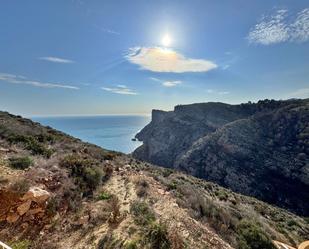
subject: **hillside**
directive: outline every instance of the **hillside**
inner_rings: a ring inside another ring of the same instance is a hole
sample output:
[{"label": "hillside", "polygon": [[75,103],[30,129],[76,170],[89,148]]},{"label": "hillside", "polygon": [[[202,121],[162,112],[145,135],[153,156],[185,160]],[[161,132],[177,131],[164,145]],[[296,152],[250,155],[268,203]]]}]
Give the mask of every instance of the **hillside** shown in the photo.
[{"label": "hillside", "polygon": [[[48,127],[44,127],[27,119],[4,112],[0,113],[0,239],[15,249],[44,248],[94,248],[103,249],[124,248],[128,249],[141,248],[171,248],[175,249],[188,248],[215,248],[219,249],[230,248],[272,248],[271,238],[294,245],[308,238],[309,234],[309,218],[303,218],[287,211],[262,202],[254,198],[238,194],[212,183],[169,169],[161,168],[120,153],[108,151],[91,144],[86,143]],[[224,123],[228,119],[234,119],[228,113],[225,118],[215,121]],[[236,110],[233,115],[240,117]]]},{"label": "hillside", "polygon": [[238,105],[231,105],[220,103],[205,103],[180,106],[176,106],[174,111],[168,112],[154,110],[152,114],[152,121],[135,137],[144,142],[142,146],[135,150],[133,157],[166,167],[177,169],[198,177],[217,183],[234,191],[257,198],[290,210],[301,215],[309,216],[309,99],[280,101],[268,100]]}]

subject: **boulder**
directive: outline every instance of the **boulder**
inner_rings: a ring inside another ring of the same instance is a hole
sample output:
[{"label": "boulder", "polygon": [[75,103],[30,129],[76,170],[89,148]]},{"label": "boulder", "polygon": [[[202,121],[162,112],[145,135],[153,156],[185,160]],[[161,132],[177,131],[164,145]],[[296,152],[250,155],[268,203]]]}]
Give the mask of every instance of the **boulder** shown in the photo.
[{"label": "boulder", "polygon": [[32,200],[31,202],[31,200],[27,200],[27,201],[21,204],[17,209],[18,214],[21,216],[25,214],[30,208]]},{"label": "boulder", "polygon": [[49,192],[38,187],[31,187],[27,193],[21,198],[24,201],[29,201],[27,200],[33,201],[39,204],[42,204],[47,201],[50,196],[50,194]]}]

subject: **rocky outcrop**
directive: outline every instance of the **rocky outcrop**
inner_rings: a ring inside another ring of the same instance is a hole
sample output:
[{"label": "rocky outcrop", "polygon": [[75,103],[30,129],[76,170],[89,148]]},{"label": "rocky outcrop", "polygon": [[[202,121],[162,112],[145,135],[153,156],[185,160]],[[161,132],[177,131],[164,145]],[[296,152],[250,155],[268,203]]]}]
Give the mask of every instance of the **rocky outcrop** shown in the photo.
[{"label": "rocky outcrop", "polygon": [[260,101],[255,104],[230,105],[219,103],[209,103],[178,106],[171,112],[153,111],[152,121],[136,137],[144,143],[137,150],[132,154],[137,158],[166,167],[176,168],[198,177],[213,181],[238,192],[257,197],[263,200],[289,209],[300,214],[309,215],[309,154],[309,100],[301,100],[277,101],[270,100]]},{"label": "rocky outcrop", "polygon": [[50,193],[38,187],[32,187],[21,197],[19,193],[6,189],[0,189],[0,197],[1,201],[0,208],[0,222],[5,221],[9,223],[23,222],[25,224],[41,223],[43,220],[48,218],[48,216],[45,212],[46,207],[46,203],[50,196]]}]

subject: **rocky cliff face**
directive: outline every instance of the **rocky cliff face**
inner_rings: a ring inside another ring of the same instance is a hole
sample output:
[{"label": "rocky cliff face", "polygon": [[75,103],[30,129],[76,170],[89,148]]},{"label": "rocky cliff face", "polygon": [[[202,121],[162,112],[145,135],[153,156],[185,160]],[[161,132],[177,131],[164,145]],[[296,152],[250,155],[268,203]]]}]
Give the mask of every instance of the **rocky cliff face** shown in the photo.
[{"label": "rocky cliff face", "polygon": [[151,123],[135,136],[144,143],[133,153],[134,157],[166,167],[179,169],[195,176],[210,180],[238,192],[257,197],[263,200],[291,210],[300,214],[309,215],[309,154],[309,100],[301,100],[275,101],[266,100],[253,104],[230,105],[219,103],[209,103],[178,106],[172,112],[153,111],[153,117]]}]

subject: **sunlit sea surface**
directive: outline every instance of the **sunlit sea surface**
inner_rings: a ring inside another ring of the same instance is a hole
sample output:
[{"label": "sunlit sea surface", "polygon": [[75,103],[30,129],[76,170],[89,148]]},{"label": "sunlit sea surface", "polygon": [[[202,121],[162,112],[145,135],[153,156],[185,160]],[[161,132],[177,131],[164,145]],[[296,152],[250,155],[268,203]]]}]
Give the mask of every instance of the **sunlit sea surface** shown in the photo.
[{"label": "sunlit sea surface", "polygon": [[107,149],[127,153],[133,152],[136,148],[142,144],[141,142],[132,140],[136,133],[149,123],[151,118],[150,116],[120,115],[104,115],[100,116],[79,116],[74,117],[70,116],[64,117],[33,117],[32,120],[64,132],[75,137],[79,138],[84,141],[92,143]]}]

